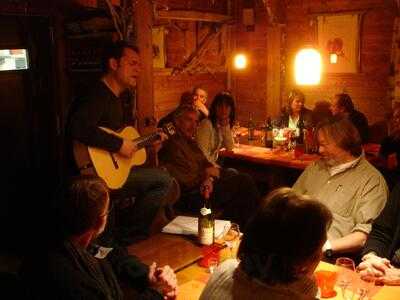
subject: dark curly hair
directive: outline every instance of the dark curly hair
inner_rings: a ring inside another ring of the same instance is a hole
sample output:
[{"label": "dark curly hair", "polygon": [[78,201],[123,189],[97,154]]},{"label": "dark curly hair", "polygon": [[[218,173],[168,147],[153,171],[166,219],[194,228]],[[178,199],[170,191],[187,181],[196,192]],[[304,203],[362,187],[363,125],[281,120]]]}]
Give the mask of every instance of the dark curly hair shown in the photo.
[{"label": "dark curly hair", "polygon": [[226,105],[230,107],[229,123],[231,128],[233,125],[236,117],[235,106],[235,102],[233,98],[230,93],[226,92],[222,92],[222,93],[217,94],[214,98],[211,104],[209,112],[209,118],[215,128],[217,125],[217,108],[222,105]]},{"label": "dark curly hair", "polygon": [[350,96],[351,95],[349,95],[345,93],[339,93],[341,94],[336,94],[335,96],[337,99],[337,105],[340,107],[344,108],[345,111],[349,113],[353,112],[355,109],[354,104]]}]

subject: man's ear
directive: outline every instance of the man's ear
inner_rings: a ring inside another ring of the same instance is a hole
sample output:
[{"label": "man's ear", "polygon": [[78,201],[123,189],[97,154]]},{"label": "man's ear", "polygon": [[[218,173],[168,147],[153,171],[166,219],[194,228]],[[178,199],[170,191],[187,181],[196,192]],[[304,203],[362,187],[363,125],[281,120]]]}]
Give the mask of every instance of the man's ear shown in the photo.
[{"label": "man's ear", "polygon": [[99,216],[96,222],[95,226],[94,230],[95,229],[98,234],[99,232],[99,234],[103,232],[107,222],[107,218],[104,216]]},{"label": "man's ear", "polygon": [[110,70],[115,71],[117,70],[119,64],[118,60],[114,58],[110,58],[108,61],[108,66]]}]

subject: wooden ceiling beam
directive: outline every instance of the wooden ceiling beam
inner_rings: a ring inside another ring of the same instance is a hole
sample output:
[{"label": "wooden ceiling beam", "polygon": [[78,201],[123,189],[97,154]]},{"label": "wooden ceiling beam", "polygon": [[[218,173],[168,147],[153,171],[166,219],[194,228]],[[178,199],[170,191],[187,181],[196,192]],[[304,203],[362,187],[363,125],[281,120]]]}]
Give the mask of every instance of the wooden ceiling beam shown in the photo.
[{"label": "wooden ceiling beam", "polygon": [[233,20],[231,16],[220,14],[207,12],[203,12],[187,10],[161,10],[157,12],[157,14],[159,19],[164,19],[188,21],[195,21],[212,22],[216,22],[220,23],[229,21]]}]

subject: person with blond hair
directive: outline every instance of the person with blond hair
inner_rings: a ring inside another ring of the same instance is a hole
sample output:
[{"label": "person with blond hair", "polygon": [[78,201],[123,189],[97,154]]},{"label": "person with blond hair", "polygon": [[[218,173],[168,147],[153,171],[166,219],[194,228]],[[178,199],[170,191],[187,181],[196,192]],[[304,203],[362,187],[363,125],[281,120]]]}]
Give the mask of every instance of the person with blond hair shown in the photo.
[{"label": "person with blond hair", "polygon": [[313,127],[313,120],[312,111],[306,108],[304,104],[305,104],[305,98],[304,94],[300,91],[295,89],[289,93],[287,106],[284,108],[282,113],[278,119],[274,121],[274,125],[281,128],[289,128],[295,130],[299,127],[299,124],[303,124],[304,128]]},{"label": "person with blond hair", "polygon": [[334,118],[318,125],[317,131],[320,159],[309,165],[300,176],[293,187],[298,193],[310,195],[328,206],[333,214],[333,222],[328,232],[328,240],[323,249],[327,258],[332,258],[333,254],[342,253],[350,253],[357,254],[362,248],[371,229],[372,222],[376,219],[386,203],[388,190],[385,180],[379,171],[366,160],[363,153],[360,136],[357,130],[348,119]]}]

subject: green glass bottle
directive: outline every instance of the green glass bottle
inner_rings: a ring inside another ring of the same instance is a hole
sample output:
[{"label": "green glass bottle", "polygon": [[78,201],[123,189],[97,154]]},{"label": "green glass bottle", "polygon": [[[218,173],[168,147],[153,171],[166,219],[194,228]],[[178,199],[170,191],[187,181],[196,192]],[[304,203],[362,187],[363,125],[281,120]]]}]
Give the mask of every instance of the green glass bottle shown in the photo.
[{"label": "green glass bottle", "polygon": [[203,245],[211,245],[214,243],[215,227],[215,222],[213,214],[210,206],[210,202],[209,199],[205,198],[204,201],[204,207],[201,208],[199,213],[198,220],[198,239],[200,244]]}]

